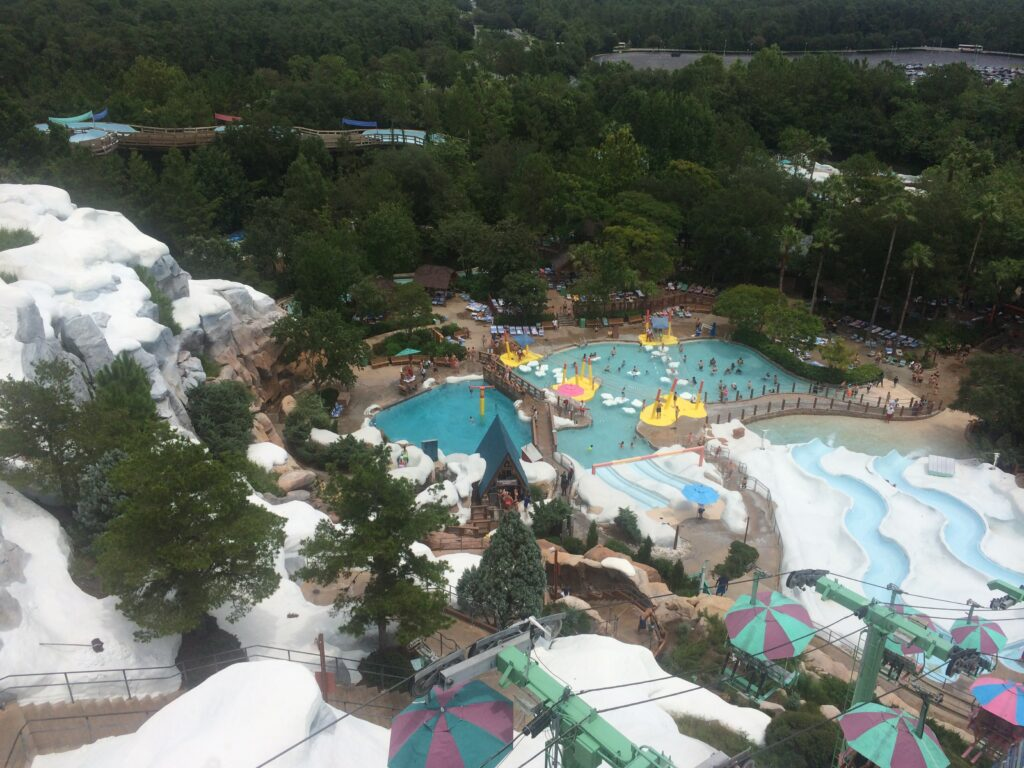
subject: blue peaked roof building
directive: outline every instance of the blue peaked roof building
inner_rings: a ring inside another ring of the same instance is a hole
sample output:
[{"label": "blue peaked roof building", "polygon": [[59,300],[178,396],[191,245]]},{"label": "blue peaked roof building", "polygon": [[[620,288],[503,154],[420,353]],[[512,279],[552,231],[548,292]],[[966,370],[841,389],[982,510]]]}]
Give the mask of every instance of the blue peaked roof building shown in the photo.
[{"label": "blue peaked roof building", "polygon": [[515,445],[500,418],[496,416],[476,450],[486,462],[486,469],[476,488],[475,498],[479,502],[492,498],[503,490],[518,493],[519,499],[524,496],[529,486],[526,475],[519,458],[520,450]]}]

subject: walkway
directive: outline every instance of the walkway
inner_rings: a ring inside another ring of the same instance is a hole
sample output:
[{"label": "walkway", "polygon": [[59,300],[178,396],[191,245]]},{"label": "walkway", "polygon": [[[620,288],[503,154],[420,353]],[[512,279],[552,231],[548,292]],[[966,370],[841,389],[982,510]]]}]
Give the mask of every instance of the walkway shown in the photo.
[{"label": "walkway", "polygon": [[[746,424],[759,420],[783,415],[812,414],[841,415],[854,417],[884,419],[887,399],[883,396],[857,395],[847,399],[845,390],[825,390],[818,394],[808,393],[787,393],[771,394],[751,399],[739,399],[721,403],[707,402],[708,422],[717,424],[730,421],[735,418]],[[892,420],[905,421],[927,418],[943,410],[943,403],[927,403],[921,407],[911,408],[905,399],[893,415]]]},{"label": "walkway", "polygon": [[[76,146],[84,147],[98,155],[109,154],[119,149],[136,150],[165,151],[176,148],[187,149],[212,144],[223,130],[223,126],[209,126],[178,128],[167,128],[137,125],[129,125],[133,132],[121,133],[107,133],[99,138],[76,142]],[[348,148],[369,148],[408,145],[422,146],[428,141],[423,130],[397,129],[316,130],[298,126],[291,129],[300,136],[320,139],[329,153]]]}]

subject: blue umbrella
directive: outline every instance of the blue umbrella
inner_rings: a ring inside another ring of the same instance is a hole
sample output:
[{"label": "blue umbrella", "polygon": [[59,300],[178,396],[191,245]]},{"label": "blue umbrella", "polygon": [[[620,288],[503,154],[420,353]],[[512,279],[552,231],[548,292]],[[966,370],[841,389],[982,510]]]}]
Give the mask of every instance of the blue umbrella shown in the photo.
[{"label": "blue umbrella", "polygon": [[682,492],[685,498],[698,504],[711,504],[718,500],[719,494],[713,489],[705,484],[695,483],[684,486]]},{"label": "blue umbrella", "polygon": [[532,338],[527,335],[516,335],[511,338],[520,346],[524,348],[532,343]]}]

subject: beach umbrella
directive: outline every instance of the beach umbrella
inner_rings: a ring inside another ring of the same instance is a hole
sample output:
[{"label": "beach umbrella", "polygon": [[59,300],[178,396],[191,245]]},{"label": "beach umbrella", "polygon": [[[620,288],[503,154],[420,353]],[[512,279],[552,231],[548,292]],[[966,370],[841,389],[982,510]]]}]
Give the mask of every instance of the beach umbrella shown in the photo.
[{"label": "beach umbrella", "polygon": [[[557,386],[555,390],[558,394],[567,397],[573,397],[584,394],[584,388],[576,384],[570,383],[564,383]],[[608,402],[606,398],[605,402]]]},{"label": "beach umbrella", "polygon": [[739,596],[734,605],[725,615],[725,625],[733,646],[762,660],[778,660],[794,657],[802,652],[814,636],[815,628],[807,611],[802,605],[776,591],[764,590],[758,592],[756,599],[746,594]]},{"label": "beach umbrella", "polygon": [[1024,726],[1024,684],[993,677],[983,677],[977,679],[971,687],[972,693],[984,710],[1016,726]]},{"label": "beach umbrella", "polygon": [[983,654],[997,655],[1006,644],[1007,640],[1006,634],[997,623],[972,615],[956,620],[951,627],[951,633],[954,643],[965,649],[978,651]]},{"label": "beach umbrella", "polygon": [[392,357],[398,357],[409,356],[413,355],[420,354],[419,350],[412,348],[406,348]]},{"label": "beach umbrella", "polygon": [[839,717],[838,721],[849,747],[881,768],[944,768],[951,763],[943,752],[934,733],[929,727],[920,725],[916,719],[904,712],[870,702],[858,705]]},{"label": "beach umbrella", "polygon": [[416,699],[392,720],[388,768],[493,768],[506,757],[513,737],[513,710],[511,701],[480,681],[473,680],[446,690],[436,686],[424,696]]},{"label": "beach umbrella", "polygon": [[[937,632],[937,627],[932,619],[917,609],[903,604],[894,604],[889,607],[893,612],[904,616],[925,628]],[[922,649],[908,642],[903,642],[888,636],[886,642],[886,648],[894,653],[908,657],[914,657],[925,652]]]},{"label": "beach umbrella", "polygon": [[532,339],[530,336],[523,334],[525,335],[516,335],[511,337],[519,346],[524,348],[532,344]]},{"label": "beach umbrella", "polygon": [[711,504],[718,500],[719,496],[718,492],[708,486],[701,483],[693,483],[685,486],[682,490],[683,496],[687,499],[698,504]]}]

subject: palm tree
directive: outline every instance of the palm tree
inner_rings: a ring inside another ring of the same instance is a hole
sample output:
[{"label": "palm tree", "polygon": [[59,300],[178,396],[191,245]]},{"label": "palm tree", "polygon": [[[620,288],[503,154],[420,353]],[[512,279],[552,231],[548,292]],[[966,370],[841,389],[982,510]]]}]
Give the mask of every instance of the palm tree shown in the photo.
[{"label": "palm tree", "polygon": [[874,327],[894,247],[897,231],[901,223],[917,221],[912,213],[911,203],[904,189],[900,186],[882,200],[884,210],[881,219],[892,224],[891,236],[878,291],[869,323]]},{"label": "palm tree", "polygon": [[999,224],[1003,219],[1002,210],[999,197],[991,192],[980,195],[974,206],[974,210],[971,217],[978,225],[959,298],[959,306],[962,307],[970,286],[971,276],[977,252],[986,224],[991,221]]},{"label": "palm tree", "polygon": [[803,243],[805,236],[801,230],[791,224],[787,224],[782,229],[779,236],[780,254],[779,293],[783,294],[783,286],[785,273],[788,262],[791,257],[799,252]]},{"label": "palm tree", "polygon": [[919,242],[915,242],[904,251],[903,269],[910,273],[909,281],[906,296],[896,334],[901,334],[904,322],[911,297],[916,271],[922,268],[930,268],[934,266],[932,249],[928,246]]},{"label": "palm tree", "polygon": [[814,279],[809,312],[814,313],[818,294],[818,288],[824,259],[827,254],[835,253],[839,250],[838,241],[841,235],[835,228],[826,223],[821,223],[814,231],[811,249],[817,251],[818,257],[816,272]]}]

